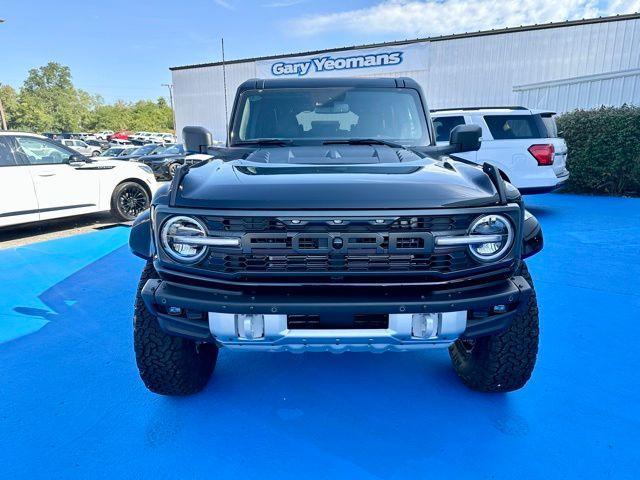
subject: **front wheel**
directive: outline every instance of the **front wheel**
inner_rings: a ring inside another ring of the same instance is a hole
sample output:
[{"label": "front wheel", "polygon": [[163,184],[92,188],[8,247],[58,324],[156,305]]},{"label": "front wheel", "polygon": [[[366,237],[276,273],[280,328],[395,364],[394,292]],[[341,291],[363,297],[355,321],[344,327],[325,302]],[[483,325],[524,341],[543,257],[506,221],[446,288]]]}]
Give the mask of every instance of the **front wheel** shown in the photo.
[{"label": "front wheel", "polygon": [[140,213],[149,208],[150,196],[147,190],[140,183],[132,182],[123,182],[116,187],[112,195],[111,204],[111,211],[113,216],[120,221],[133,221]]},{"label": "front wheel", "polygon": [[92,151],[91,155],[92,157],[96,157],[100,155],[102,153],[98,150],[93,150],[95,151]]},{"label": "front wheel", "polygon": [[531,277],[524,262],[518,275],[522,275],[533,288],[527,304],[521,306],[508,329],[499,333],[471,340],[459,339],[448,349],[456,372],[465,385],[475,390],[486,392],[506,392],[520,389],[527,383],[534,369],[538,350],[539,334],[539,324],[537,300]]},{"label": "front wheel", "polygon": [[168,335],[160,328],[157,317],[148,310],[141,296],[141,290],[149,279],[158,277],[152,262],[148,262],[141,275],[136,297],[134,319],[134,349],[140,376],[147,388],[154,393],[173,396],[193,394],[203,389],[211,376],[217,360],[218,348],[215,344],[204,343],[200,344],[184,338]]},{"label": "front wheel", "polygon": [[181,165],[181,164],[176,162],[169,165],[168,170],[169,176],[173,179],[178,169]]}]

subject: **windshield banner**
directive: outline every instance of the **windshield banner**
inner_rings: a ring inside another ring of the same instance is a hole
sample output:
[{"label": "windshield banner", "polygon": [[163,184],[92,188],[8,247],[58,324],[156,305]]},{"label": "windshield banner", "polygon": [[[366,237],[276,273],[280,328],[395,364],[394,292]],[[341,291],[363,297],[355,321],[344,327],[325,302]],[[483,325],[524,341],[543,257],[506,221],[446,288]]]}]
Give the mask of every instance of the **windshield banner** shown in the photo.
[{"label": "windshield banner", "polygon": [[323,53],[314,55],[257,61],[256,65],[257,77],[262,78],[310,77],[321,76],[359,76],[396,73],[427,69],[428,42],[415,44],[390,46],[386,47]]}]

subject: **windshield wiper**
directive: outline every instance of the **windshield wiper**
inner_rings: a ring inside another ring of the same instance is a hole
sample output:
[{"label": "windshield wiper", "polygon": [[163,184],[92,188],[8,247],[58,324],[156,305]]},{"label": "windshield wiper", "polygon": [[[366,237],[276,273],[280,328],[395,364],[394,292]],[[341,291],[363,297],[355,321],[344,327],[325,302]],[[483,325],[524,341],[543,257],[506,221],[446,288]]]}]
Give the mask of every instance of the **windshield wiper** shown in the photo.
[{"label": "windshield wiper", "polygon": [[383,145],[398,149],[407,149],[406,147],[400,144],[394,142],[378,139],[346,139],[344,140],[332,140],[324,141],[322,145],[337,144],[360,145]]},{"label": "windshield wiper", "polygon": [[260,146],[265,145],[284,146],[293,144],[293,140],[289,139],[266,138],[257,139],[244,141],[234,142],[233,146],[242,145],[256,145]]}]

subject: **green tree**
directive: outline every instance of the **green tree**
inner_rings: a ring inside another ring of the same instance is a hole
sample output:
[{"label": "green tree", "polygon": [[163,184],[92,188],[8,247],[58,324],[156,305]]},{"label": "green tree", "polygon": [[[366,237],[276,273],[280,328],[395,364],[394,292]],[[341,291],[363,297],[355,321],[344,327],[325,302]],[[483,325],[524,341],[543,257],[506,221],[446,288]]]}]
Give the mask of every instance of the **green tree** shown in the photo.
[{"label": "green tree", "polygon": [[143,100],[133,103],[120,101],[108,106],[99,95],[92,95],[75,87],[73,83],[70,68],[55,62],[51,62],[44,66],[30,70],[28,76],[18,93],[8,85],[0,85],[0,97],[4,102],[10,128],[39,132],[82,131],[93,131],[105,129],[116,130],[149,131],[172,131],[172,112],[165,98],[161,97],[155,101]]},{"label": "green tree", "polygon": [[97,104],[98,99],[83,91],[76,89],[73,84],[69,67],[61,65],[55,62],[51,62],[44,66],[36,69],[31,69],[20,91],[18,98],[17,116],[16,123],[22,128],[37,131],[72,131],[82,129],[84,122],[88,121],[90,110]]}]

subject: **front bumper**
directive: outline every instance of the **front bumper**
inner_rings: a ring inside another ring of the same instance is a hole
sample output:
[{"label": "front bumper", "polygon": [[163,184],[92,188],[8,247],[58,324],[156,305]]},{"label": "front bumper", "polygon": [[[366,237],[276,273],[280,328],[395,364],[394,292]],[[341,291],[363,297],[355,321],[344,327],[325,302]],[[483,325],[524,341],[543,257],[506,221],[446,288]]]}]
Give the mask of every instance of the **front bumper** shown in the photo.
[{"label": "front bumper", "polygon": [[[247,292],[229,291],[177,283],[159,279],[149,280],[142,289],[142,297],[150,311],[157,316],[161,327],[167,333],[202,342],[212,342],[232,348],[274,351],[326,350],[336,352],[352,350],[385,351],[448,346],[459,337],[474,338],[498,332],[508,327],[519,309],[526,305],[532,288],[522,276],[515,276],[511,278],[478,285],[418,292],[414,289],[398,288],[341,289],[336,291],[318,290]],[[388,315],[388,324],[383,328],[334,328],[296,329],[288,325],[287,319],[295,315]],[[252,318],[260,318],[262,332],[259,336],[244,334],[244,322]],[[415,321],[431,321],[429,333],[422,336],[415,335]]]}]

